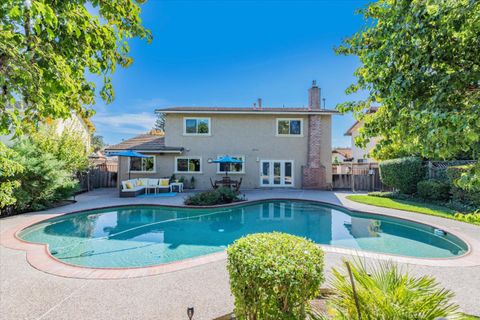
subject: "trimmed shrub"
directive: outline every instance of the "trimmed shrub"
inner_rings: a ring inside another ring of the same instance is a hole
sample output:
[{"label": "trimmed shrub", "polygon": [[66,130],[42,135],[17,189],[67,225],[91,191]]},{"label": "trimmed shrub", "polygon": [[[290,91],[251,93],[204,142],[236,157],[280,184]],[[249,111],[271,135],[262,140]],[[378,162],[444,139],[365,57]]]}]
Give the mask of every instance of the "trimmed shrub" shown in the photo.
[{"label": "trimmed shrub", "polygon": [[424,180],[417,183],[417,192],[418,196],[424,199],[431,200],[442,200],[444,201],[449,199],[450,195],[450,188],[449,184],[442,182],[438,180]]},{"label": "trimmed shrub", "polygon": [[397,159],[387,160],[380,163],[380,175],[381,179],[384,184],[397,190],[401,193],[408,194],[414,194],[416,191],[418,182],[424,179],[425,175],[425,171],[420,158],[414,157],[406,157]]},{"label": "trimmed shrub", "polygon": [[462,174],[467,173],[471,170],[471,166],[467,165],[462,166],[452,166],[447,168],[447,175],[449,179],[450,189],[452,196],[452,200],[472,205],[476,207],[480,207],[480,192],[471,191],[465,190],[459,187],[456,182],[462,175]]},{"label": "trimmed shrub", "polygon": [[240,199],[236,193],[231,189],[226,187],[222,187],[217,189],[199,193],[190,196],[185,199],[184,203],[187,205],[204,206],[211,205],[226,204],[238,201],[240,201]]},{"label": "trimmed shrub", "polygon": [[227,268],[230,276],[230,287],[235,300],[235,314],[238,319],[252,320],[257,319],[305,319],[308,307],[308,302],[319,294],[320,285],[324,282],[323,268],[324,262],[323,250],[314,243],[306,239],[287,234],[273,232],[249,235],[238,240],[228,248]]}]

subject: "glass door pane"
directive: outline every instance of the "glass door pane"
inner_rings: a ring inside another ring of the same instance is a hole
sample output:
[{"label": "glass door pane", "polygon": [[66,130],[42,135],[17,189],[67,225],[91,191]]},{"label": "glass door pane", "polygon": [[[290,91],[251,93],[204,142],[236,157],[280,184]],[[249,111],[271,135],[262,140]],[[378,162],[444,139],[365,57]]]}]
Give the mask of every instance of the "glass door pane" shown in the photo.
[{"label": "glass door pane", "polygon": [[281,169],[281,162],[273,162],[273,184],[275,185],[279,185],[282,183],[281,180],[282,176]]},{"label": "glass door pane", "polygon": [[284,181],[285,185],[292,185],[293,180],[292,179],[292,162],[285,162],[284,165]]},{"label": "glass door pane", "polygon": [[262,162],[262,167],[261,180],[261,184],[264,185],[269,185],[270,183],[270,162]]}]

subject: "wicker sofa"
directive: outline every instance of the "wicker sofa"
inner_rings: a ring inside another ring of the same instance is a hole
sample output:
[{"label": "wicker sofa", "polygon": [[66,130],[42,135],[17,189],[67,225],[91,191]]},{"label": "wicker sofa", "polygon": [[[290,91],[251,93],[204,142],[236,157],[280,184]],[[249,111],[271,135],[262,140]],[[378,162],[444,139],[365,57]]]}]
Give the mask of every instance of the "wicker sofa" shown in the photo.
[{"label": "wicker sofa", "polygon": [[140,179],[133,179],[122,181],[120,191],[120,197],[135,197],[138,195],[147,193],[153,189],[155,193],[164,191],[171,192],[171,188],[168,177],[167,179],[165,179],[138,178]]}]

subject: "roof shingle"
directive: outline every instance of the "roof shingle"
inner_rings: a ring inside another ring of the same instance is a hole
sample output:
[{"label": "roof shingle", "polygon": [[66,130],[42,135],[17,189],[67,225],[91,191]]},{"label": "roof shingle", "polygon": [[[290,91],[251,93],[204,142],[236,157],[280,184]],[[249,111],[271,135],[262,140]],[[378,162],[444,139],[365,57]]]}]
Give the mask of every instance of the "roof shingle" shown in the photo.
[{"label": "roof shingle", "polygon": [[164,136],[148,134],[143,134],[132,138],[121,142],[121,143],[107,147],[106,150],[108,152],[124,150],[149,151],[183,151],[183,147],[173,147],[165,146],[165,138]]}]

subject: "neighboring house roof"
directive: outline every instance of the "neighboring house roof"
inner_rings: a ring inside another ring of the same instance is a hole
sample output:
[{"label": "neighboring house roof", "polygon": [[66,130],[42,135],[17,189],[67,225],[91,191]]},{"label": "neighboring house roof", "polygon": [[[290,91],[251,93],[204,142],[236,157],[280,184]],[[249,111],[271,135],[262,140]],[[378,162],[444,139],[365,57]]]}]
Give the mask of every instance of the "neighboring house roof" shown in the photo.
[{"label": "neighboring house roof", "polygon": [[[353,131],[357,128],[360,122],[359,121],[355,121],[355,123],[345,132],[344,136],[351,136]],[[371,107],[367,110],[366,114],[368,114],[375,113],[378,109],[380,107]]]},{"label": "neighboring house roof", "polygon": [[179,114],[192,113],[219,114],[287,114],[291,115],[308,114],[338,114],[339,112],[335,110],[323,109],[314,110],[307,108],[269,108],[264,107],[260,108],[244,107],[197,107],[181,106],[179,107],[173,107],[165,109],[157,109],[156,112],[161,113]]},{"label": "neighboring house roof", "polygon": [[118,144],[110,146],[104,150],[107,152],[112,152],[124,150],[133,150],[141,152],[181,152],[185,149],[182,147],[173,147],[165,146],[165,137],[161,135],[151,134],[142,134],[133,138],[123,141]]},{"label": "neighboring house roof", "polygon": [[352,156],[352,152],[351,148],[336,148],[332,150],[332,153],[337,153],[345,157],[346,158],[351,158]]}]

